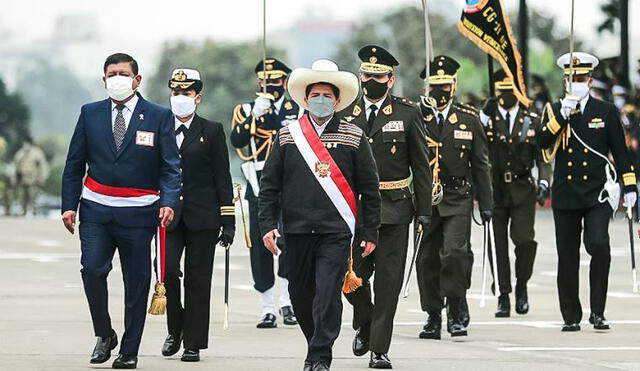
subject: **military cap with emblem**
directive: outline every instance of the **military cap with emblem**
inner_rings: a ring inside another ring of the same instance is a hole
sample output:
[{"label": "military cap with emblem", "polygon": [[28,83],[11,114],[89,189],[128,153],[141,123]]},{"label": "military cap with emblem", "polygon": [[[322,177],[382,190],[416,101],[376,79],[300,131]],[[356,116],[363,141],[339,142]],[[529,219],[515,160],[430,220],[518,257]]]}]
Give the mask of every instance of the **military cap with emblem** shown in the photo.
[{"label": "military cap with emblem", "polygon": [[[565,75],[572,73],[576,75],[590,74],[594,68],[598,66],[599,62],[598,58],[590,54],[582,52],[574,52],[572,56],[571,53],[567,53],[561,56],[557,59],[556,63],[558,67],[562,68]],[[572,60],[571,67],[569,62],[572,57]]]},{"label": "military cap with emblem", "polygon": [[185,68],[178,68],[174,69],[171,75],[172,76],[168,83],[169,88],[173,90],[183,90],[194,89],[198,93],[203,89],[203,85],[199,71],[195,69]]},{"label": "military cap with emblem", "polygon": [[399,66],[399,63],[394,56],[382,47],[375,45],[368,45],[363,47],[359,50],[358,55],[362,62],[358,72],[375,75],[384,75],[392,73],[395,66]]},{"label": "military cap with emblem", "polygon": [[494,73],[494,85],[497,90],[512,90],[514,87],[513,80],[502,68]]},{"label": "military cap with emblem", "polygon": [[282,62],[275,58],[268,57],[264,60],[264,64],[262,59],[257,63],[254,71],[259,79],[277,79],[286,77],[292,70]]},{"label": "military cap with emblem", "polygon": [[[436,85],[451,84],[455,82],[457,71],[461,65],[457,61],[450,57],[441,55],[434,58],[430,65],[430,69],[429,84]],[[426,68],[424,68],[420,75],[423,80],[426,79]]]}]

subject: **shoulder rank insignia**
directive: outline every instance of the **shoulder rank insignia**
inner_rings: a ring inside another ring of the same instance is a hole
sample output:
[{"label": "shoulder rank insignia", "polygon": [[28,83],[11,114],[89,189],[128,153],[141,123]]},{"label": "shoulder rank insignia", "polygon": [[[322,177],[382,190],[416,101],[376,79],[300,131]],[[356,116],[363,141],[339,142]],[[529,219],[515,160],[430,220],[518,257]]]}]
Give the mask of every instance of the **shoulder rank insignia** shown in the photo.
[{"label": "shoulder rank insignia", "polygon": [[389,115],[392,114],[393,110],[393,109],[391,104],[389,104],[383,108],[383,112],[385,115]]},{"label": "shoulder rank insignia", "polygon": [[287,101],[284,105],[284,108],[287,110],[291,110],[293,107],[291,103],[292,102]]},{"label": "shoulder rank insignia", "polygon": [[362,111],[362,110],[359,105],[355,105],[352,112],[352,115],[357,117]]},{"label": "shoulder rank insignia", "polygon": [[448,121],[452,124],[456,124],[458,121],[457,115],[455,112],[449,117]]}]

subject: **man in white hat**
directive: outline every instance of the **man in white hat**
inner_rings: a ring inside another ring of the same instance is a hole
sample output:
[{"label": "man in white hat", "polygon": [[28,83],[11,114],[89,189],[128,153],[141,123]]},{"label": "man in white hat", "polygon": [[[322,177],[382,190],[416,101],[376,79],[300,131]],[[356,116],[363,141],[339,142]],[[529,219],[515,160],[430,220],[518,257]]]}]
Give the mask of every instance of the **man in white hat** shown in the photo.
[{"label": "man in white hat", "polygon": [[[613,210],[617,209],[620,195],[619,176],[624,186],[624,207],[633,207],[636,202],[636,178],[630,153],[625,145],[624,134],[617,108],[613,104],[591,97],[589,92],[593,82],[592,72],[599,62],[597,58],[586,53],[576,52],[571,55],[567,53],[557,59],[557,64],[564,72],[565,95],[558,102],[547,104],[543,112],[542,125],[537,134],[538,143],[544,150],[545,161],[549,162],[555,158],[555,165],[552,189],[552,205],[555,222],[558,263],[557,285],[561,311],[564,321],[562,331],[579,331],[582,311],[578,294],[579,288],[580,247],[581,235],[590,258],[590,322],[596,330],[609,330],[609,325],[604,315],[611,258],[608,226]],[[609,152],[613,155],[615,166],[608,160]]]},{"label": "man in white hat", "polygon": [[349,256],[349,250],[355,231],[356,214],[360,213],[358,229],[363,238],[364,254],[369,254],[375,249],[380,221],[380,199],[378,174],[370,146],[362,130],[355,125],[340,120],[335,114],[352,103],[358,94],[358,81],[354,74],[338,70],[336,63],[326,60],[319,60],[314,63],[311,69],[300,68],[293,71],[289,80],[289,93],[294,100],[309,112],[280,130],[262,174],[259,198],[261,231],[266,248],[274,254],[278,253],[276,239],[281,237],[277,228],[281,210],[285,242],[290,294],[295,313],[308,344],[304,370],[320,371],[329,369],[332,359],[332,346],[340,331],[342,311],[341,290]]}]

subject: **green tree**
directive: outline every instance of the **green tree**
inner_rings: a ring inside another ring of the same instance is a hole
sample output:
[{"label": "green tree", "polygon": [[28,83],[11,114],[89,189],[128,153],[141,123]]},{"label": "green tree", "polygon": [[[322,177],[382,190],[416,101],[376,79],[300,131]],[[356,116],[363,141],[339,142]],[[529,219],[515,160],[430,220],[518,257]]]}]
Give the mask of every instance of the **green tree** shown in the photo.
[{"label": "green tree", "polygon": [[6,142],[7,147],[3,158],[0,158],[0,161],[11,159],[15,153],[20,147],[23,141],[30,136],[29,119],[30,121],[30,108],[20,94],[16,93],[9,93],[4,83],[0,78],[0,137],[3,137]]}]

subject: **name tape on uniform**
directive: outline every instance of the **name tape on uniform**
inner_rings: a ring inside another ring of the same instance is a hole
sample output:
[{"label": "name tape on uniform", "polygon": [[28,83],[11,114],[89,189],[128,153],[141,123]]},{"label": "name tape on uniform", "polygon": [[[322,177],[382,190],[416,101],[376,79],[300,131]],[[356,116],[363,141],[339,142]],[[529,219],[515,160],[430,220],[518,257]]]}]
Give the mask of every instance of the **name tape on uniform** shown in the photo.
[{"label": "name tape on uniform", "polygon": [[454,139],[471,140],[473,139],[473,133],[472,131],[458,130],[454,130]]},{"label": "name tape on uniform", "polygon": [[588,123],[588,127],[591,129],[601,129],[605,127],[605,122],[600,118],[594,118]]},{"label": "name tape on uniform", "polygon": [[404,125],[403,121],[391,121],[389,122],[383,126],[382,131],[385,132],[400,132],[404,131]]},{"label": "name tape on uniform", "polygon": [[153,147],[154,145],[154,134],[153,132],[143,131],[137,131],[136,134],[136,145],[148,146]]}]

